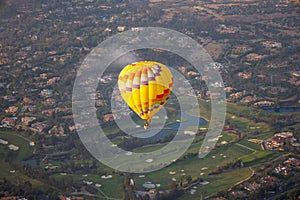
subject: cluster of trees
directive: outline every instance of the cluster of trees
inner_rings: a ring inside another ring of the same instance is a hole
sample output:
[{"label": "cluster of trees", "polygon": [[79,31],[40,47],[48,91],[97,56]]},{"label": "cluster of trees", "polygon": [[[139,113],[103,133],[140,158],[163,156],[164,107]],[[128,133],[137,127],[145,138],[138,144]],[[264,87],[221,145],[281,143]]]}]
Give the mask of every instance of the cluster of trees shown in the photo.
[{"label": "cluster of trees", "polygon": [[[72,187],[76,186],[76,184],[74,182],[72,177],[67,177],[61,180],[58,180],[53,177],[51,177],[51,171],[48,172],[43,170],[39,167],[37,167],[30,165],[26,164],[21,168],[20,169],[25,175],[31,178],[36,179],[48,184],[49,186],[53,186],[53,188],[58,188],[68,193],[72,191]],[[54,190],[52,191],[58,191],[56,190],[52,189]],[[79,185],[78,188],[80,187]]]},{"label": "cluster of trees", "polygon": [[223,166],[219,166],[217,170],[209,173],[208,175],[214,175],[219,174],[227,170],[239,168],[243,167],[243,164],[241,160],[238,160],[231,162]]},{"label": "cluster of trees", "polygon": [[93,163],[89,163],[88,161],[83,162],[79,162],[77,163],[72,160],[71,161],[67,161],[63,163],[62,162],[61,169],[62,171],[66,171],[72,173],[96,173],[98,172],[97,167],[97,162],[95,159],[91,162]]},{"label": "cluster of trees", "polygon": [[187,160],[192,158],[198,156],[198,155],[197,151],[196,153],[188,153],[185,155],[181,157],[180,157],[178,161]]},{"label": "cluster of trees", "polygon": [[124,139],[119,145],[119,147],[123,149],[128,151],[136,148],[144,146],[145,145],[158,143],[156,142],[158,141],[146,139],[134,137],[130,137],[129,139]]},{"label": "cluster of trees", "polygon": [[25,198],[30,200],[37,199],[59,200],[57,192],[51,189],[46,190],[48,191],[43,191],[33,187],[31,183],[29,181],[21,182],[17,183],[19,184],[15,184],[8,180],[4,178],[5,179],[0,180],[0,198],[5,197],[11,196],[20,197],[25,197]]}]

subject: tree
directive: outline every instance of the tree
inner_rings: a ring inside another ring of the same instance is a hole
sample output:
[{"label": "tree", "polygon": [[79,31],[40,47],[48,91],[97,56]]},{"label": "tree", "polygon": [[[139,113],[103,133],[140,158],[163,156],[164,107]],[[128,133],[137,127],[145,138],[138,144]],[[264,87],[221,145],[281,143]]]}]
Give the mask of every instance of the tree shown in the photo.
[{"label": "tree", "polygon": [[183,185],[183,177],[184,176],[180,175],[180,186],[182,189]]},{"label": "tree", "polygon": [[192,181],[192,177],[189,175],[185,177],[187,178],[186,179],[189,185]]},{"label": "tree", "polygon": [[150,200],[151,199],[149,195],[147,194],[145,195],[144,195],[142,199],[145,200]]}]

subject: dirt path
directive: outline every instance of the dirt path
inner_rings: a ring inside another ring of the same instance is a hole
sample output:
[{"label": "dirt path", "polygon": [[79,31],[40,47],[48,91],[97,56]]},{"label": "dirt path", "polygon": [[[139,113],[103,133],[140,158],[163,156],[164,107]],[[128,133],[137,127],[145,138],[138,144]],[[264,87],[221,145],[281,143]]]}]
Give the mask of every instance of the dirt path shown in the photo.
[{"label": "dirt path", "polygon": [[228,191],[232,190],[232,188],[248,180],[253,177],[255,173],[253,169],[250,167],[249,168],[250,172],[251,170],[251,175],[248,177],[234,184]]},{"label": "dirt path", "polygon": [[235,144],[239,146],[240,146],[249,150],[253,151],[253,153],[256,153],[258,151],[256,150],[241,144],[237,143]]},{"label": "dirt path", "polygon": [[192,8],[195,8],[197,10],[204,11],[212,15],[216,18],[221,21],[224,21],[224,17],[220,15],[214,11],[208,8],[200,6],[195,6]]}]

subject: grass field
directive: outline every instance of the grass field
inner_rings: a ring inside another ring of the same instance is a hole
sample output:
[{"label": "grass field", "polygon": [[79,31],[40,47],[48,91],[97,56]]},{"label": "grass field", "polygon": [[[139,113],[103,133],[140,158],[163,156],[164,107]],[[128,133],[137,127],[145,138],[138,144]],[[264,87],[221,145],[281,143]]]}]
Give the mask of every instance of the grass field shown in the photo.
[{"label": "grass field", "polygon": [[221,138],[220,137],[217,144],[219,144],[224,141],[229,142],[233,142],[238,139],[238,136],[235,134],[226,133],[222,133]]},{"label": "grass field", "polygon": [[21,161],[26,159],[31,156],[34,149],[34,147],[30,147],[29,144],[29,139],[25,138],[21,136],[17,132],[10,130],[1,130],[0,128],[0,138],[4,140],[8,141],[9,144],[13,144],[19,147],[20,148],[18,151],[14,152],[8,149],[7,145],[0,144],[0,153],[5,154],[9,153],[8,154],[11,159],[11,164],[8,163],[4,161],[4,158],[0,158],[0,179],[5,178],[9,180],[13,183],[17,184],[21,182],[30,181],[35,189],[36,188],[37,188],[41,190],[46,190],[50,187],[39,180],[33,179],[25,175],[16,169],[15,164]]},{"label": "grass field", "polygon": [[[13,166],[6,163],[1,160],[0,163],[0,179],[5,178],[15,184],[20,184],[18,183],[23,182],[30,181],[35,189],[36,188],[37,188],[41,190],[45,190],[49,188],[49,186],[38,180],[28,177],[17,170]],[[13,172],[15,173],[12,173]]]},{"label": "grass field", "polygon": [[182,197],[181,196],[180,200],[197,200],[201,199],[201,197],[205,198],[206,197],[215,194],[220,191],[224,190],[228,190],[230,187],[230,185],[234,185],[234,184],[247,178],[252,174],[251,170],[248,168],[241,168],[243,169],[238,169],[226,172],[218,175],[211,176],[205,180],[209,182],[209,184],[203,186],[199,184],[195,187],[197,187],[196,191],[193,195],[188,192]]},{"label": "grass field", "polygon": [[12,144],[15,145],[19,147],[19,150],[15,152],[9,152],[10,151],[6,145],[0,144],[0,153],[7,152],[8,152],[10,153],[12,157],[14,162],[19,162],[26,159],[27,158],[32,155],[34,148],[29,146],[29,141],[20,136],[19,135],[17,132],[9,130],[6,130],[4,131],[0,129],[0,138],[4,140],[8,141],[9,144],[7,145]]},{"label": "grass field", "polygon": [[272,132],[268,132],[270,133],[260,134],[260,135],[256,137],[256,139],[263,140],[270,138],[275,134]]},{"label": "grass field", "polygon": [[262,150],[261,145],[251,142],[246,139],[243,140],[238,143],[245,146],[246,146],[254,150],[258,151]]},{"label": "grass field", "polygon": [[[213,151],[204,158],[200,160],[197,156],[183,161],[179,161],[174,163],[168,167],[158,171],[147,174],[146,178],[141,178],[143,179],[137,177],[137,185],[142,185],[146,181],[150,181],[154,183],[158,183],[161,184],[161,188],[168,189],[172,178],[180,179],[180,177],[183,173],[190,176],[194,178],[201,177],[206,178],[207,174],[213,171],[217,170],[217,166],[222,166],[234,161],[245,155],[253,153],[254,152],[250,150],[233,144],[231,145],[226,145],[217,149]],[[175,175],[171,175],[168,173],[172,171],[177,173]],[[184,170],[184,172],[181,171]]]},{"label": "grass field", "polygon": [[[261,150],[260,145],[250,142],[246,138],[236,143],[237,136],[233,134],[224,134],[218,142],[225,141],[232,142],[225,145],[221,145],[217,148],[208,154],[205,158],[201,159],[195,157],[182,161],[178,161],[163,169],[145,175],[145,178],[140,178],[135,175],[136,184],[139,189],[144,189],[140,186],[145,182],[149,181],[155,184],[161,184],[160,189],[169,189],[172,179],[175,178],[178,184],[181,177],[185,178],[188,174],[194,179],[200,177],[210,182],[210,184],[204,187],[206,192],[205,195],[210,195],[222,190],[227,189],[235,183],[244,179],[251,175],[251,173],[248,167],[251,166],[256,166],[276,158],[281,155],[279,153]],[[209,173],[216,170],[218,166],[222,166],[240,159],[244,162],[246,167],[214,176],[208,176]],[[183,154],[198,152],[202,142],[198,142],[192,144],[188,151]],[[159,145],[146,147],[147,152],[162,147]],[[187,199],[192,198],[187,193],[183,199]],[[176,174],[170,176],[169,172],[176,172]],[[143,149],[139,149],[140,152],[143,152]]]},{"label": "grass field", "polygon": [[258,151],[258,152],[246,156],[241,158],[241,159],[245,164],[247,166],[259,165],[272,160],[278,157],[283,154],[278,152],[266,151]]},{"label": "grass field", "polygon": [[87,176],[85,177],[81,175],[77,174],[70,174],[62,175],[59,173],[51,176],[51,177],[56,179],[57,180],[63,181],[65,179],[70,179],[70,178],[75,182],[81,183],[84,181],[94,182],[93,183],[92,185],[95,185],[97,183],[103,185],[99,189],[104,193],[99,192],[98,195],[103,196],[103,193],[109,197],[110,198],[122,198],[123,194],[123,190],[124,177],[119,175],[115,175],[110,179],[102,179],[100,175],[91,174],[87,174]]},{"label": "grass field", "polygon": [[[227,118],[232,124],[237,125],[238,129],[247,136],[238,142],[238,136],[228,132],[224,132],[217,143],[217,148],[213,150],[205,157],[200,160],[197,156],[184,160],[179,160],[173,163],[169,166],[154,172],[145,174],[145,177],[139,177],[138,173],[134,177],[137,189],[143,190],[142,183],[149,181],[155,184],[160,184],[160,190],[169,189],[173,178],[179,183],[181,178],[185,184],[186,178],[189,174],[194,180],[200,177],[209,182],[206,186],[199,185],[196,193],[192,196],[189,192],[184,195],[183,200],[188,199],[190,200],[197,199],[202,195],[207,196],[229,188],[236,183],[250,176],[252,172],[248,167],[255,167],[272,160],[281,155],[281,153],[261,150],[261,145],[248,141],[249,138],[264,139],[269,138],[272,134],[269,125],[264,123],[257,123],[245,117],[240,117],[239,115],[247,116],[247,114],[252,116],[258,114],[247,107],[229,104]],[[123,185],[124,177],[120,175],[113,175],[113,179],[102,179],[100,174],[89,174],[85,177],[80,174],[72,174],[62,175],[58,173],[51,176],[60,181],[71,178],[75,182],[81,183],[84,181],[92,181],[94,186],[97,183],[102,185],[97,195],[102,197],[106,195],[111,198],[122,198],[124,190]],[[19,136],[17,132],[8,130],[4,131],[0,131],[0,138],[20,147],[20,151],[14,152],[10,151],[6,145],[0,145],[0,154],[10,153],[14,162],[19,162],[29,157],[34,150],[34,147],[30,147],[27,139]],[[48,188],[45,184],[37,180],[31,179],[17,171],[13,173],[9,172],[15,169],[13,166],[6,163],[0,159],[0,178],[6,177],[15,181],[24,181],[29,180],[35,187]],[[207,174],[217,170],[220,167],[236,161],[241,158],[246,167],[227,171],[217,175],[212,176]],[[193,154],[198,153],[202,143],[203,135],[197,136],[189,148],[183,155]],[[203,100],[199,100],[200,104],[201,117],[210,120],[210,103]],[[163,147],[167,144],[155,144],[136,149],[135,152],[140,153],[151,152]],[[187,104],[187,113],[191,115],[198,115],[198,109]],[[118,130],[115,126],[105,128],[108,134],[116,133]],[[106,167],[101,168],[98,172],[112,174],[112,171]],[[246,135],[255,131],[260,133],[254,138],[254,134]],[[221,144],[222,140],[228,142],[227,144]],[[60,166],[59,162],[51,164]],[[123,141],[116,140],[117,144]],[[176,173],[171,176],[170,172]]]},{"label": "grass field", "polygon": [[[69,174],[65,176],[58,174],[52,176],[59,180],[72,177],[73,181],[82,183],[83,180],[90,181],[94,183],[98,183],[103,186],[99,189],[110,198],[122,198],[123,192],[123,185],[124,177],[117,175],[110,179],[102,179],[100,175],[88,175],[86,178],[81,175],[71,175]],[[9,130],[0,132],[0,138],[4,140],[8,141],[9,144],[14,144],[20,148],[18,151],[14,152],[8,149],[7,145],[0,144],[0,153],[9,153],[12,158],[12,162],[18,163],[32,155],[32,153],[35,147],[29,146],[29,139],[22,137],[18,135],[19,133]],[[0,159],[0,178],[6,178],[10,180],[14,183],[29,181],[32,183],[33,187],[44,190],[50,187],[48,185],[40,181],[26,176],[14,168],[12,164],[6,163]],[[112,172],[112,169],[102,166],[102,172],[105,173],[105,171]],[[53,165],[60,166],[61,162],[49,161]],[[103,195],[99,190],[99,196],[103,196]]]},{"label": "grass field", "polygon": [[153,145],[145,146],[143,148],[139,148],[132,151],[134,152],[139,153],[145,153],[155,151],[159,149],[164,147],[166,144],[157,144]]}]

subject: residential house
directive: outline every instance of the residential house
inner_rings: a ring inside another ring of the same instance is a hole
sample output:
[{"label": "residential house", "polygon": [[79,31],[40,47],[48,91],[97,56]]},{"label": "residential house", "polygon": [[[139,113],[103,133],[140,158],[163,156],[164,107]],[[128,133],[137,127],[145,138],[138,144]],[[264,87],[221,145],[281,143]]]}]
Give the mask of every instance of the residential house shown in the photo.
[{"label": "residential house", "polygon": [[52,85],[60,80],[60,77],[54,77],[52,78],[47,81],[47,85]]},{"label": "residential house", "polygon": [[227,92],[231,92],[234,88],[230,87],[226,87],[223,89]]},{"label": "residential house", "polygon": [[16,102],[16,97],[12,95],[7,95],[3,97],[4,100],[10,102],[8,103]]},{"label": "residential house", "polygon": [[44,110],[43,109],[42,114],[48,116],[52,116],[54,112],[54,110],[52,109],[47,109],[49,110]]},{"label": "residential house", "polygon": [[248,79],[251,78],[252,74],[252,73],[239,72],[237,75],[239,76],[237,77],[240,77],[244,79]]},{"label": "residential house", "polygon": [[293,77],[289,79],[288,82],[293,85],[298,86],[300,86],[300,80],[296,79],[298,78]]},{"label": "residential house", "polygon": [[[206,94],[207,97],[210,98],[216,98],[221,96],[222,94],[219,92],[215,92],[207,91]],[[191,93],[190,96],[192,96]]]},{"label": "residential house", "polygon": [[254,53],[250,53],[246,56],[247,60],[252,61],[258,60],[262,59],[266,57],[265,55],[261,55]]},{"label": "residential house", "polygon": [[43,89],[41,92],[41,96],[45,97],[49,97],[53,96],[53,90],[47,89]]},{"label": "residential house", "polygon": [[21,122],[28,126],[29,124],[30,126],[30,123],[34,122],[36,119],[36,117],[26,117],[28,116],[21,118]]},{"label": "residential house", "polygon": [[107,28],[103,31],[107,34],[112,32],[112,29],[108,28]]},{"label": "residential house", "polygon": [[74,131],[76,130],[76,127],[73,125],[68,127],[69,131],[73,132]]},{"label": "residential house", "polygon": [[57,108],[56,107],[55,112],[59,113],[57,112],[68,112],[72,110],[72,108],[64,107],[66,108]]},{"label": "residential house", "polygon": [[267,48],[281,48],[282,47],[282,43],[281,42],[271,41],[265,41],[261,43],[263,44],[263,46]]},{"label": "residential house", "polygon": [[257,100],[257,97],[255,96],[247,96],[243,98],[242,97],[241,102],[246,103],[248,103],[253,102]]},{"label": "residential house", "polygon": [[52,98],[47,98],[45,102],[44,103],[44,104],[49,105],[54,105],[56,102],[56,100]]},{"label": "residential house", "polygon": [[48,132],[48,134],[53,135],[51,134],[58,135],[63,135],[64,134],[64,130],[63,127],[55,125],[55,126],[52,127]]},{"label": "residential house", "polygon": [[178,68],[180,69],[179,70],[184,74],[187,72],[187,67],[183,66],[182,66]]},{"label": "residential house", "polygon": [[265,100],[263,101],[261,101],[254,103],[254,105],[259,106],[270,106],[274,105],[274,102]]},{"label": "residential house", "polygon": [[295,168],[300,169],[300,159],[294,158],[290,158],[283,163],[291,167]]},{"label": "residential house", "polygon": [[191,71],[187,72],[187,75],[190,76],[195,76],[199,75],[199,73],[194,71]]},{"label": "residential house", "polygon": [[105,115],[104,116],[104,121],[106,122],[113,121],[116,116],[113,114],[107,114]]},{"label": "residential house", "polygon": [[243,96],[243,93],[241,92],[238,92],[230,94],[230,97],[234,99],[235,99],[239,98]]},{"label": "residential house", "polygon": [[82,197],[68,197],[61,195],[59,197],[60,200],[84,200],[84,198]]},{"label": "residential house", "polygon": [[33,102],[33,100],[27,97],[24,97],[22,102],[25,104],[32,104]]},{"label": "residential house", "polygon": [[10,126],[15,126],[16,120],[18,118],[14,117],[5,117],[3,120],[2,118],[1,125],[5,127]]},{"label": "residential house", "polygon": [[120,33],[121,32],[125,31],[126,27],[127,26],[118,26],[117,29]]},{"label": "residential house", "polygon": [[230,26],[226,26],[225,24],[221,24],[216,27],[216,31],[222,34],[233,34],[239,31],[239,28],[238,27]]},{"label": "residential house", "polygon": [[36,105],[23,105],[21,111],[24,112],[28,112],[26,111],[31,112],[32,112],[36,110]]},{"label": "residential house", "polygon": [[45,123],[41,122],[35,122],[37,123],[33,123],[31,126],[31,130],[36,131],[34,132],[39,132],[40,133],[44,131],[44,129],[45,129],[49,126]]},{"label": "residential house", "polygon": [[282,147],[287,140],[290,140],[294,142],[296,140],[293,140],[293,133],[289,132],[280,132],[282,133],[277,133],[270,139],[265,140],[264,143],[265,148],[271,150],[283,150],[283,148]]},{"label": "residential house", "polygon": [[281,164],[279,164],[278,167],[275,168],[275,172],[278,174],[282,174],[286,176],[293,170],[289,167],[285,165]]},{"label": "residential house", "polygon": [[9,108],[4,111],[7,113],[14,114],[18,111],[18,107],[14,106],[10,106]]},{"label": "residential house", "polygon": [[47,79],[47,73],[41,73],[40,76],[41,79]]}]

